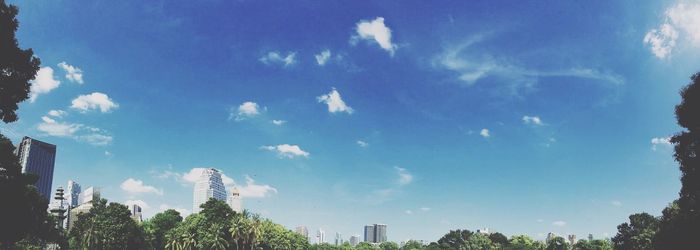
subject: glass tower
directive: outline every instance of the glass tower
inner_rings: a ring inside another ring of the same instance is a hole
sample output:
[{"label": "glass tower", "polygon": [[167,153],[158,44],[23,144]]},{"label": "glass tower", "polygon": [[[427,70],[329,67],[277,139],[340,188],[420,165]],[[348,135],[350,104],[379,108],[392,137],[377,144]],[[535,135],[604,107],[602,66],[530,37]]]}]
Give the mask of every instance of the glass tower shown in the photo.
[{"label": "glass tower", "polygon": [[56,151],[56,146],[52,144],[47,143],[25,136],[20,143],[16,151],[23,173],[31,173],[38,176],[38,181],[34,184],[39,192],[43,195],[46,200],[50,200]]},{"label": "glass tower", "polygon": [[226,191],[221,177],[221,173],[216,169],[210,168],[202,170],[200,177],[196,182],[194,187],[193,198],[193,212],[197,213],[201,211],[200,205],[205,203],[211,198],[212,198],[226,202]]}]

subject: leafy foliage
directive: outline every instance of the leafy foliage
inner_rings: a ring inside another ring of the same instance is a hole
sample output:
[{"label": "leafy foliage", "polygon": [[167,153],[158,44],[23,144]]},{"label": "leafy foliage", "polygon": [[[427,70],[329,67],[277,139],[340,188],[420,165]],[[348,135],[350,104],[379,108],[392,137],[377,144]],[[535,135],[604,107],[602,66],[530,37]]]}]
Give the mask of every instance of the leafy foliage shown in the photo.
[{"label": "leafy foliage", "polygon": [[36,74],[39,69],[40,61],[38,58],[34,57],[32,49],[20,49],[15,34],[18,28],[19,24],[16,18],[19,11],[17,7],[13,5],[7,5],[4,0],[0,0],[0,104],[0,118],[4,123],[14,122],[18,118],[16,112],[19,103],[27,99],[30,91],[30,80],[34,79]]},{"label": "leafy foliage", "polygon": [[118,203],[110,203],[107,206],[107,200],[101,199],[93,202],[93,207],[86,213],[78,214],[77,219],[69,233],[69,241],[71,248],[86,249],[147,249],[148,245],[144,237],[145,233],[142,228],[131,218],[130,212],[126,206]]},{"label": "leafy foliage", "polygon": [[658,220],[654,217],[646,213],[640,213],[629,216],[630,223],[624,223],[618,226],[618,232],[616,236],[612,238],[615,249],[622,250],[640,250],[653,249],[652,241],[658,228]]},{"label": "leafy foliage", "polygon": [[150,219],[144,222],[142,226],[143,226],[151,243],[152,246],[157,249],[164,249],[166,244],[165,236],[167,232],[176,227],[181,223],[183,219],[178,211],[171,209],[165,211],[155,215]]}]

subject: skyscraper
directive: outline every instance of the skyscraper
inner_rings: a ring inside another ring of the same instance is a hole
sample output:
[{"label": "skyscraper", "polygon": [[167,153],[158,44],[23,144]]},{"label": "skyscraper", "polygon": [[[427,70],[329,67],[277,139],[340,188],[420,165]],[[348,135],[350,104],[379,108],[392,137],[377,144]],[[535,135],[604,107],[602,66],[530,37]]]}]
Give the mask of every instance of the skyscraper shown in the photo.
[{"label": "skyscraper", "polygon": [[342,245],[343,243],[343,241],[342,234],[341,234],[338,232],[336,232],[335,238],[335,242],[334,242],[336,246]]},{"label": "skyscraper", "polygon": [[200,205],[205,203],[211,198],[218,199],[216,200],[226,201],[226,191],[221,177],[221,173],[216,169],[212,168],[202,170],[199,178],[196,182],[194,187],[193,198],[193,212],[197,213],[201,211]]},{"label": "skyscraper", "polygon": [[297,226],[295,231],[299,234],[303,236],[308,240],[309,238],[309,234],[308,230],[306,226]]},{"label": "skyscraper", "polygon": [[364,241],[367,242],[373,243],[376,242],[375,233],[375,229],[374,225],[366,225],[364,228]]},{"label": "skyscraper", "polygon": [[240,193],[236,187],[235,187],[230,190],[230,191],[228,195],[227,202],[233,211],[240,213],[243,211],[242,206],[242,201],[240,195]]},{"label": "skyscraper", "polygon": [[360,240],[360,236],[358,235],[354,235],[350,237],[349,240],[350,245],[354,247],[358,245]]},{"label": "skyscraper", "polygon": [[22,169],[22,173],[31,173],[38,176],[38,181],[34,184],[39,192],[43,195],[46,200],[50,200],[56,152],[56,146],[52,144],[47,143],[25,136],[20,143],[16,150],[16,155],[18,156]]},{"label": "skyscraper", "polygon": [[320,228],[319,228],[317,232],[317,243],[320,244],[324,243],[326,242],[325,235],[325,231]]},{"label": "skyscraper", "polygon": [[66,197],[66,201],[69,207],[74,207],[78,205],[79,205],[79,195],[81,192],[81,187],[78,183],[73,181],[74,180],[69,180],[68,183],[66,191],[67,191]]},{"label": "skyscraper", "polygon": [[141,222],[143,221],[142,216],[142,208],[136,204],[132,204],[128,206],[131,213],[131,218],[140,223]]},{"label": "skyscraper", "polygon": [[375,242],[379,243],[386,242],[387,240],[387,234],[386,236],[387,230],[387,225],[385,224],[375,224]]}]

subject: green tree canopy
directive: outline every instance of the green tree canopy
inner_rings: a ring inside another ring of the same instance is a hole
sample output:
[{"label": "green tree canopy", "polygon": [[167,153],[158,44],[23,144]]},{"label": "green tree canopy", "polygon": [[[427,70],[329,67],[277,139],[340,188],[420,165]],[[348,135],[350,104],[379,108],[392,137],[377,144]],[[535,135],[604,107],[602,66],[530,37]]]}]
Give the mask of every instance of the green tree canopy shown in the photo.
[{"label": "green tree canopy", "polygon": [[20,49],[15,34],[20,24],[16,18],[19,11],[17,7],[13,5],[7,5],[4,0],[0,0],[0,120],[7,123],[16,121],[18,117],[16,113],[19,103],[27,99],[30,91],[30,81],[35,78],[36,73],[39,69],[40,61],[38,58],[34,57],[32,49]]},{"label": "green tree canopy", "polygon": [[659,222],[656,218],[646,213],[637,213],[629,216],[630,223],[626,222],[618,226],[618,233],[612,239],[615,249],[622,250],[642,250],[653,249],[652,240],[657,230]]},{"label": "green tree canopy", "polygon": [[143,225],[144,228],[149,235],[152,235],[151,244],[154,248],[159,249],[164,249],[166,244],[166,240],[165,236],[167,232],[178,226],[182,221],[183,219],[178,211],[171,209],[162,212],[155,215],[150,219],[144,222]]},{"label": "green tree canopy", "polygon": [[86,213],[79,214],[69,233],[69,240],[71,248],[84,249],[144,249],[148,247],[144,237],[145,233],[141,227],[131,218],[131,213],[125,205],[117,203],[110,203],[107,206],[107,200],[102,199],[93,202],[93,207]]}]

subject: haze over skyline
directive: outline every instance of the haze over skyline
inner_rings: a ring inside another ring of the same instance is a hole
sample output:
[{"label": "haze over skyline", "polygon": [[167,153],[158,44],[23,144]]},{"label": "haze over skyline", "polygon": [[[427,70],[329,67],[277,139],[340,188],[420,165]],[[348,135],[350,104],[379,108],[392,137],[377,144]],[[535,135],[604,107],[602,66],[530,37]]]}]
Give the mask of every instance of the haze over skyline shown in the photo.
[{"label": "haze over skyline", "polygon": [[667,137],[679,131],[672,109],[680,100],[678,91],[700,67],[700,3],[689,1],[631,1],[608,3],[461,3],[341,3],[233,2],[212,0],[203,2],[176,1],[151,4],[134,1],[8,1],[20,7],[18,39],[23,47],[32,48],[42,62],[30,99],[20,105],[18,122],[0,125],[1,132],[17,143],[25,135],[57,145],[53,190],[72,179],[85,187],[98,186],[109,201],[140,203],[146,218],[169,207],[191,212],[193,182],[201,168],[214,167],[224,172],[224,185],[239,187],[245,208],[293,229],[300,225],[348,236],[361,234],[364,224],[387,223],[387,239],[398,242],[407,239],[434,241],[452,228],[487,228],[509,235],[525,233],[542,240],[548,232],[610,238],[629,214],[644,211],[656,215],[678,195],[679,173]]}]

